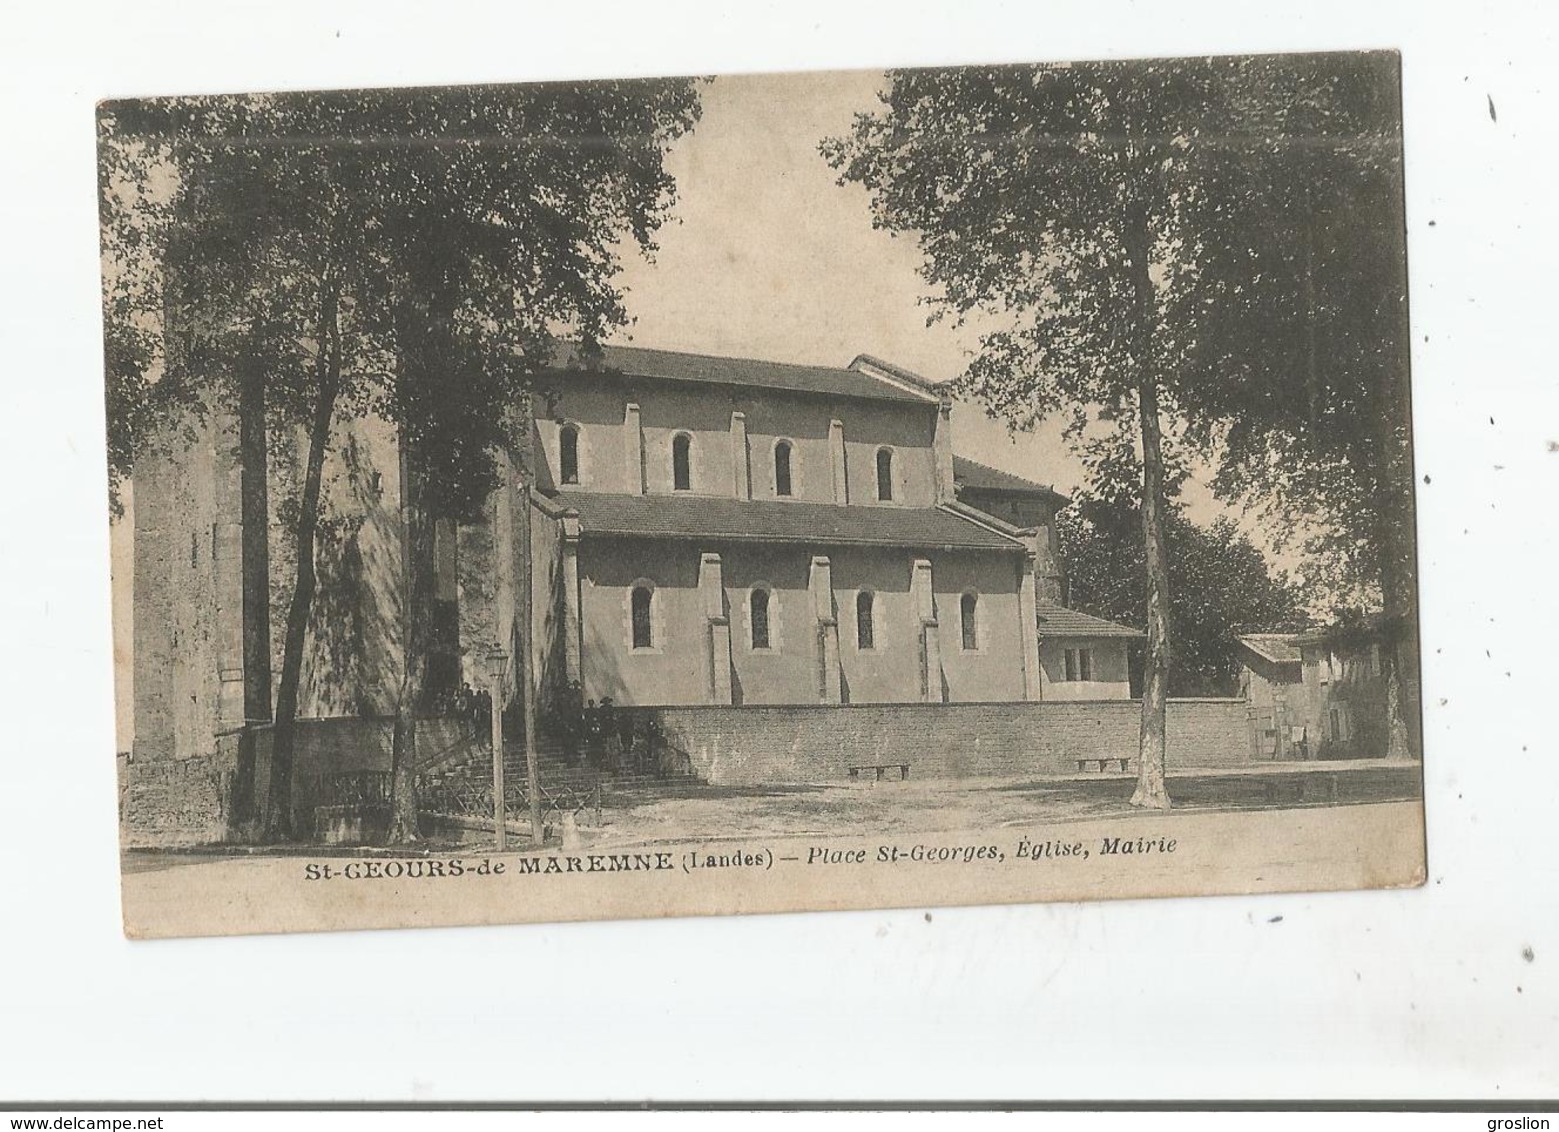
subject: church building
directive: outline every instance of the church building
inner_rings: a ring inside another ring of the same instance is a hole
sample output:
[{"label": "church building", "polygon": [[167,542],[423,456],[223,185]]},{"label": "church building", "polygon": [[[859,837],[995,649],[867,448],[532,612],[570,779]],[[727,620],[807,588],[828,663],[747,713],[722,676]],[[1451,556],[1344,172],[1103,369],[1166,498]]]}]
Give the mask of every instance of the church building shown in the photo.
[{"label": "church building", "polygon": [[1064,642],[1052,643],[1048,674],[1039,638],[1040,608],[1057,602],[1062,582],[1053,515],[1067,501],[1051,489],[957,458],[952,451],[949,398],[912,373],[863,355],[839,370],[608,346],[599,366],[560,373],[552,411],[538,420],[542,491],[561,518],[568,673],[591,699],[611,698],[620,705],[999,701],[1040,700],[1047,684],[1085,684],[1092,694],[1124,694],[1124,645],[1117,635]]},{"label": "church building", "polygon": [[[837,369],[623,347],[592,357],[562,356],[534,403],[533,488],[523,500],[512,467],[478,523],[436,525],[429,681],[484,686],[483,655],[517,641],[519,542],[529,530],[533,677],[542,705],[565,690],[622,707],[1014,702],[1127,699],[1127,645],[1139,632],[1061,608],[1064,570],[1053,522],[1064,495],[953,453],[950,398],[936,386],[899,367],[864,355]],[[135,477],[135,758],[209,755],[218,736],[264,721],[274,693],[293,572],[284,509],[302,463],[273,438],[263,491],[245,480],[243,431],[233,412],[214,413],[191,448],[147,458]],[[299,719],[382,718],[393,712],[402,663],[398,448],[393,426],[369,417],[338,423],[326,465],[316,595],[300,685]]]}]

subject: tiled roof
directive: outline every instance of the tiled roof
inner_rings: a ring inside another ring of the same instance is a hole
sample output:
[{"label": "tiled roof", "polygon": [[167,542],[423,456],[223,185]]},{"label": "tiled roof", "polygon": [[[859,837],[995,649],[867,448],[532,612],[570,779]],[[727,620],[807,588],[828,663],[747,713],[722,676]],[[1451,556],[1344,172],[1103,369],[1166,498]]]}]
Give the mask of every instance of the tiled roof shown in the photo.
[{"label": "tiled roof", "polygon": [[1301,662],[1301,656],[1295,636],[1291,634],[1245,634],[1239,636],[1238,640],[1258,656],[1274,664],[1296,664]]},{"label": "tiled roof", "polygon": [[1103,637],[1140,638],[1145,635],[1138,630],[1056,605],[1042,604],[1038,608],[1038,624],[1041,638],[1050,637]]},{"label": "tiled roof", "polygon": [[622,346],[604,346],[601,359],[587,363],[578,353],[576,347],[568,345],[560,353],[557,369],[587,369],[661,380],[767,388],[814,394],[921,404],[937,404],[936,394],[872,376],[857,369],[793,364]]},{"label": "tiled roof", "polygon": [[1052,488],[985,465],[965,457],[954,455],[954,477],[956,487],[983,491],[993,491],[1018,494],[1041,495],[1055,499],[1064,505],[1069,499]]},{"label": "tiled roof", "polygon": [[557,504],[578,510],[584,535],[693,538],[716,542],[784,542],[821,547],[835,545],[875,545],[925,549],[953,548],[1022,551],[1023,543],[944,509],[860,505],[850,506],[802,502],[748,501],[731,498],[684,495],[636,495],[568,492],[557,497]]}]

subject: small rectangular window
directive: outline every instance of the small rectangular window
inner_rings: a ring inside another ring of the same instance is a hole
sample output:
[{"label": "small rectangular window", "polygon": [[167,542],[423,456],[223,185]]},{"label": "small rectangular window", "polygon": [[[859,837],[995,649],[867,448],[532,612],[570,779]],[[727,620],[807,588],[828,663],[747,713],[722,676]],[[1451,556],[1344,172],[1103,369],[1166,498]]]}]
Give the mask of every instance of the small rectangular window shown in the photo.
[{"label": "small rectangular window", "polygon": [[633,589],[631,597],[631,619],[632,647],[636,649],[648,649],[653,647],[653,632],[651,612],[652,590],[642,585]]},{"label": "small rectangular window", "polygon": [[962,595],[960,612],[961,618],[962,646],[965,651],[976,651],[978,647],[978,596],[972,592]]},{"label": "small rectangular window", "polygon": [[1076,681],[1078,677],[1078,662],[1077,651],[1073,649],[1066,649],[1064,656],[1064,680],[1069,681]]},{"label": "small rectangular window", "polygon": [[579,466],[579,429],[570,423],[559,431],[559,481],[566,485],[576,485],[580,483]]},{"label": "small rectangular window", "polygon": [[790,443],[782,440],[775,447],[774,453],[775,471],[775,492],[777,496],[788,497],[792,495],[792,449]]},{"label": "small rectangular window", "polygon": [[771,648],[769,614],[770,596],[767,590],[755,589],[751,592],[750,607],[751,647],[755,650],[766,650]]},{"label": "small rectangular window", "polygon": [[1078,660],[1079,680],[1084,681],[1092,681],[1092,673],[1091,650],[1081,648],[1078,652]]},{"label": "small rectangular window", "polygon": [[877,497],[879,501],[890,502],[894,499],[893,480],[893,453],[891,449],[883,448],[878,450],[876,458]]},{"label": "small rectangular window", "polygon": [[672,444],[673,464],[673,489],[677,491],[691,491],[691,437],[686,433],[675,436]]}]

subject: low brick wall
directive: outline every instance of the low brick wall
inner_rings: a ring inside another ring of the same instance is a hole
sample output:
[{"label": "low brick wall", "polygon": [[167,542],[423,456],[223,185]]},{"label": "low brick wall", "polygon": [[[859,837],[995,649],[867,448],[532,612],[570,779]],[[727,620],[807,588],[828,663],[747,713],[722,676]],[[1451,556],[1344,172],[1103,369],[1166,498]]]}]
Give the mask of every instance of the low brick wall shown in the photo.
[{"label": "low brick wall", "polygon": [[[170,847],[248,840],[256,831],[238,827],[244,789],[263,803],[269,787],[271,733],[268,726],[253,731],[253,777],[239,775],[239,734],[219,736],[214,754],[184,759],[120,760],[120,804],[122,839],[126,847]],[[360,771],[388,771],[391,766],[392,720],[340,718],[299,720],[296,726],[293,800],[295,829],[311,830],[317,798],[314,790],[321,776]],[[466,723],[449,719],[421,719],[417,723],[419,763],[456,754],[471,743]]]},{"label": "low brick wall", "polygon": [[[910,763],[913,778],[961,778],[987,776],[1076,773],[1078,758],[1136,758],[1141,708],[1136,700],[1026,703],[745,706],[690,706],[653,709],[669,747],[685,756],[694,774],[712,784],[747,785],[847,780],[849,765]],[[1215,767],[1245,764],[1251,755],[1243,700],[1174,700],[1168,708],[1168,760],[1171,767]]]}]

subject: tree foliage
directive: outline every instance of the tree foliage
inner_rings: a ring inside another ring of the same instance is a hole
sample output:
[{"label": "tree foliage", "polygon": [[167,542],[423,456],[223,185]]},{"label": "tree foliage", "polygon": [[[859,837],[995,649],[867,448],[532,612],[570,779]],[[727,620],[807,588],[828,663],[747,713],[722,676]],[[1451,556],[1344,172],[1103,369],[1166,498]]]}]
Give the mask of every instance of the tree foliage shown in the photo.
[{"label": "tree foliage", "polygon": [[[1366,53],[891,71],[880,113],[858,115],[851,135],[825,142],[823,151],[842,175],[871,191],[874,224],[918,240],[934,319],[969,320],[984,331],[961,384],[1017,429],[1061,412],[1080,436],[1099,420],[1131,430],[1139,374],[1153,372],[1167,419],[1197,426],[1189,438],[1205,449],[1227,445],[1228,490],[1234,492],[1284,438],[1294,434],[1319,451],[1333,441],[1349,410],[1370,407],[1367,398],[1325,386],[1370,385],[1400,345],[1394,331],[1401,309],[1399,212],[1392,205],[1401,174],[1394,56]],[[1153,310],[1148,326],[1132,326],[1130,226],[1135,216],[1145,222],[1152,242]],[[1312,367],[1325,420],[1311,426]]]},{"label": "tree foliage", "polygon": [[[210,387],[250,364],[264,369],[273,407],[304,419],[317,391],[317,364],[325,347],[318,315],[327,287],[339,290],[344,409],[375,411],[403,427],[434,464],[450,511],[466,507],[492,485],[491,452],[508,420],[502,411],[548,357],[554,334],[571,331],[593,341],[627,320],[614,279],[625,245],[654,252],[653,234],[675,203],[675,184],[662,165],[665,147],[698,117],[697,88],[687,79],[596,83],[183,98],[105,104],[100,113],[106,275],[111,443],[116,476],[125,476],[175,388]],[[397,350],[416,348],[425,330],[407,311],[427,313],[442,302],[439,332],[458,345],[464,365],[427,388],[394,371]],[[169,344],[184,351],[182,371],[173,375],[162,354]],[[161,335],[168,312],[177,342]]]},{"label": "tree foliage", "polygon": [[[1293,337],[1270,326],[1314,328],[1292,269],[1295,231],[1308,231],[1318,197],[1347,199],[1396,149],[1389,99],[1396,61],[1380,55],[1198,59],[892,71],[878,113],[858,115],[850,134],[822,145],[841,177],[869,191],[876,225],[917,239],[934,318],[977,325],[980,345],[959,383],[1016,429],[1062,413],[1070,437],[1099,463],[1119,464],[1138,454],[1149,636],[1139,795],[1152,791],[1150,764],[1162,758],[1163,696],[1169,670],[1167,522],[1176,444],[1220,464],[1219,486],[1229,495],[1279,491],[1282,477],[1258,477],[1260,460],[1288,451],[1292,421],[1269,406],[1293,402]],[[1248,416],[1263,423],[1250,434],[1235,427]]]},{"label": "tree foliage", "polygon": [[[259,381],[275,438],[299,424],[307,429],[308,460],[294,520],[297,576],[288,612],[273,738],[271,820],[277,836],[289,833],[292,730],[303,649],[316,588],[315,547],[323,466],[337,415],[374,413],[398,426],[405,519],[405,669],[396,733],[397,783],[407,774],[402,748],[419,682],[426,587],[413,576],[431,558],[430,515],[469,519],[498,484],[499,453],[529,439],[529,421],[515,411],[561,332],[594,342],[628,320],[615,281],[622,247],[654,251],[653,234],[675,202],[675,184],[662,165],[667,146],[699,116],[696,86],[687,79],[518,87],[480,87],[190,98],[106,104],[99,113],[104,195],[110,441],[114,478],[128,474],[138,453],[179,431],[182,410],[241,403],[240,392]],[[125,207],[120,187],[166,186],[152,211]],[[161,357],[142,336],[159,328]]]}]

